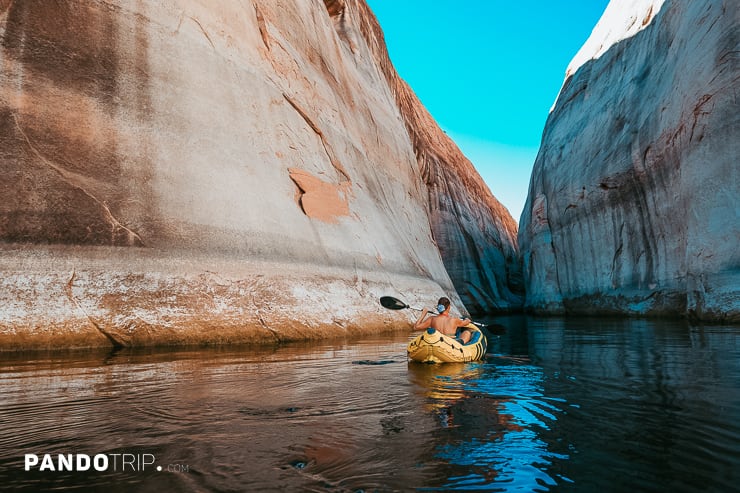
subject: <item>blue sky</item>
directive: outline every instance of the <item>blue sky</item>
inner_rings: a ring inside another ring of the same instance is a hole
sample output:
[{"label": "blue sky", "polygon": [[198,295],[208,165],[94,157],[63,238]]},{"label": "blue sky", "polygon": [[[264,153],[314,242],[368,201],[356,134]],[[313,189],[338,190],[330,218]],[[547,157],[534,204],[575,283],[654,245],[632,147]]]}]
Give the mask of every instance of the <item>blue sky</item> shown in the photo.
[{"label": "blue sky", "polygon": [[436,120],[473,163],[492,191],[518,221],[525,201],[531,172],[547,116],[562,84],[566,67],[588,37],[608,4],[608,0],[475,0],[464,2],[448,0],[366,0],[382,26],[392,62],[400,76],[407,81]]}]

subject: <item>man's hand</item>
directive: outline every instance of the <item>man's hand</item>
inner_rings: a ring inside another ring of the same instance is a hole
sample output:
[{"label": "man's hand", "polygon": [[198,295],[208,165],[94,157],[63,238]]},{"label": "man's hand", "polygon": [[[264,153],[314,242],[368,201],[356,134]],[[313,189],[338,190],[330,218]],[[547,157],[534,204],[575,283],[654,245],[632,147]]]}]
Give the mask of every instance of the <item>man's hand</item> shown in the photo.
[{"label": "man's hand", "polygon": [[414,325],[415,330],[419,330],[430,327],[430,321],[429,320],[425,320],[427,315],[430,311],[426,308],[422,309],[422,313]]}]

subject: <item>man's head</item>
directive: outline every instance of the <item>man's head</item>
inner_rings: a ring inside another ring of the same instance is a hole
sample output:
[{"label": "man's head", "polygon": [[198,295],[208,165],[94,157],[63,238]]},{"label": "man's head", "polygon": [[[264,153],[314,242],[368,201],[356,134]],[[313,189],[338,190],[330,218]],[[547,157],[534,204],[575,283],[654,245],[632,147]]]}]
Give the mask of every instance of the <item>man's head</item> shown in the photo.
[{"label": "man's head", "polygon": [[437,308],[440,313],[447,310],[450,306],[450,302],[448,298],[444,297],[442,297],[438,300],[438,304]]}]

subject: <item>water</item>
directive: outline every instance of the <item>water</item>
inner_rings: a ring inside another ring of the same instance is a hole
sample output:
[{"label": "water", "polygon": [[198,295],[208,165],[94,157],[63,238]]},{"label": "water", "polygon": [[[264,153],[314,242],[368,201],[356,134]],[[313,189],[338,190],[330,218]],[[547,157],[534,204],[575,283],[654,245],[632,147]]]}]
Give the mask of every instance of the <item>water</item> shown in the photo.
[{"label": "water", "polygon": [[[154,491],[441,491],[706,492],[740,491],[740,327],[691,327],[681,322],[589,319],[531,319],[512,317],[499,319],[489,332],[489,352],[485,362],[455,365],[423,365],[405,361],[406,336],[269,348],[203,349],[177,352],[137,351],[9,355],[0,355],[0,489],[7,491]],[[102,455],[109,460],[105,471],[38,471],[46,453],[58,468],[58,454]],[[40,463],[25,472],[24,454],[37,454]]]}]

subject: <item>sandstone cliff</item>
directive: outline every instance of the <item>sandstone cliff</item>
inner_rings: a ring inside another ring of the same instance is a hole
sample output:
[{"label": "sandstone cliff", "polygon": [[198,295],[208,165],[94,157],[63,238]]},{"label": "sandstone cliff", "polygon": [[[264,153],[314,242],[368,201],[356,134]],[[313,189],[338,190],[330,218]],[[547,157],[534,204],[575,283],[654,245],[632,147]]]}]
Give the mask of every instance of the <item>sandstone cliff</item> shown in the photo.
[{"label": "sandstone cliff", "polygon": [[463,311],[447,269],[473,309],[512,304],[506,265],[517,267],[513,222],[486,189],[472,167],[433,122],[390,65],[376,20],[362,1],[233,2],[188,0],[155,2],[83,0],[0,0],[0,197],[0,347],[24,347],[246,342],[325,337],[381,330],[407,330],[413,313],[382,310],[377,299],[388,293],[420,306],[445,293]]},{"label": "sandstone cliff", "polygon": [[383,61],[380,66],[399,107],[409,134],[427,192],[427,205],[434,239],[440,250],[446,268],[464,304],[471,312],[480,314],[521,309],[523,298],[523,286],[521,261],[517,244],[517,225],[506,208],[494,197],[472,164],[439,126],[406,83],[400,79],[390,63],[380,27],[363,2],[359,3],[362,34],[374,52],[374,59]]},{"label": "sandstone cliff", "polygon": [[588,42],[568,69],[567,78],[547,122],[520,224],[519,240],[523,257],[528,309],[547,312],[654,314],[686,315],[700,319],[733,320],[740,319],[740,248],[738,169],[740,114],[737,101],[738,73],[738,4],[728,1],[631,0],[626,9],[623,2],[611,2]]}]

